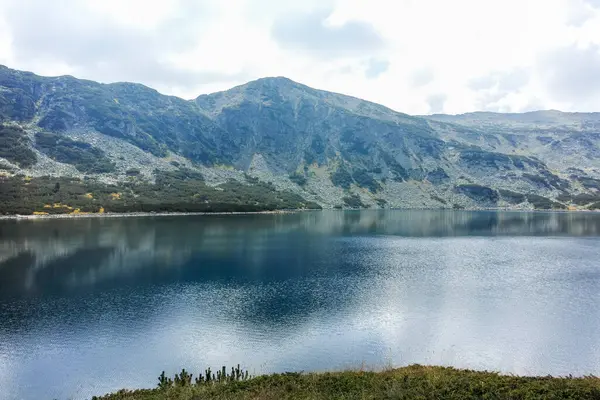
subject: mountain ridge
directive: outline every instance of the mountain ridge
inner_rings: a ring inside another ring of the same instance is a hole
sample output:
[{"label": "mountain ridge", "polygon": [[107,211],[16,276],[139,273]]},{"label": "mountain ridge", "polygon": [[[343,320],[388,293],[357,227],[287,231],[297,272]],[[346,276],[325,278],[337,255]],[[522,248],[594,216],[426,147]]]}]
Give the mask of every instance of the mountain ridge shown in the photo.
[{"label": "mountain ridge", "polygon": [[[0,138],[7,150],[0,153],[2,174],[19,188],[18,175],[50,181],[55,177],[81,180],[120,189],[132,196],[128,202],[142,208],[139,190],[151,192],[152,204],[159,205],[165,189],[154,187],[161,182],[185,189],[185,204],[199,207],[194,185],[214,195],[233,181],[241,191],[266,183],[276,198],[281,193],[291,193],[296,205],[309,204],[325,207],[474,208],[596,208],[600,199],[600,113],[565,113],[553,110],[508,114],[481,112],[450,115],[411,116],[369,101],[337,93],[319,90],[281,76],[261,78],[220,92],[204,94],[190,100],[166,95],[144,85],[124,82],[104,84],[68,76],[45,77],[4,67],[0,68]],[[36,200],[28,209],[41,213],[47,204]],[[177,192],[168,192],[172,202],[178,200]],[[77,203],[86,203],[77,196],[68,197]],[[101,205],[111,204],[106,195]],[[213,206],[215,199],[203,200]],[[276,200],[268,209],[277,208]]]},{"label": "mountain ridge", "polygon": [[571,114],[578,115],[589,115],[600,114],[600,112],[581,112],[575,111],[571,112],[554,109],[541,109],[519,112],[472,111],[463,113],[451,114],[440,113],[426,114],[410,115],[373,101],[362,99],[358,97],[339,92],[318,89],[282,75],[266,76],[258,78],[239,84],[228,89],[221,90],[214,92],[200,94],[193,98],[188,99],[174,95],[165,94],[152,87],[142,83],[128,81],[100,82],[85,78],[78,78],[70,74],[60,75],[41,75],[31,71],[24,71],[11,68],[4,64],[0,64],[0,70],[4,69],[25,74],[31,74],[37,77],[53,79],[58,78],[68,78],[80,81],[90,82],[101,85],[133,85],[142,87],[148,89],[166,97],[171,97],[186,101],[190,101],[194,102],[198,97],[213,95],[226,92],[255,82],[266,81],[288,81],[294,84],[305,87],[310,89],[351,98],[376,105],[387,109],[395,113],[426,119],[431,117],[446,116],[452,117],[482,114],[486,114],[503,116],[514,115],[522,115],[549,112],[557,113],[567,115]]}]

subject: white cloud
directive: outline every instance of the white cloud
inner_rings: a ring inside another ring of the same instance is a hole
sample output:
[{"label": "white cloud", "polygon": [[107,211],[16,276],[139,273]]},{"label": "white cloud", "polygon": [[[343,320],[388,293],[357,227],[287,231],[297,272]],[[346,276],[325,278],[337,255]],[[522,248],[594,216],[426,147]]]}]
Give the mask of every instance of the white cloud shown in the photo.
[{"label": "white cloud", "polygon": [[382,74],[383,74],[388,70],[390,63],[386,60],[380,60],[372,58],[368,61],[366,70],[365,71],[365,77],[369,79],[374,79],[378,78]]},{"label": "white cloud", "polygon": [[330,23],[329,18],[333,10],[319,9],[303,14],[293,13],[274,21],[271,33],[273,38],[283,50],[305,52],[319,59],[327,59],[333,57],[363,56],[377,51],[384,46],[384,41],[373,25],[367,22],[354,20],[347,20],[340,24]]},{"label": "white cloud", "polygon": [[[487,109],[517,112],[534,107],[592,111],[599,99],[594,84],[586,85],[585,79],[594,79],[581,63],[571,65],[564,57],[568,50],[576,60],[597,59],[584,51],[600,44],[600,8],[597,0],[457,0],[450,2],[439,0],[373,0],[283,1],[257,0],[168,0],[150,3],[142,0],[59,0],[55,2],[4,0],[0,6],[0,64],[50,75],[66,73],[103,82],[128,80],[141,82],[166,93],[191,98],[199,94],[224,89],[262,76],[284,76],[317,88],[345,93],[378,102],[403,112],[422,114],[443,106],[444,112],[456,113]],[[587,90],[568,91],[570,85]]]},{"label": "white cloud", "polygon": [[584,47],[575,45],[559,48],[545,54],[539,60],[538,67],[539,75],[546,85],[549,96],[556,100],[579,104],[586,108],[599,104],[600,96],[600,46],[592,44]]},{"label": "white cloud", "polygon": [[432,94],[427,98],[427,102],[429,106],[429,110],[428,110],[431,114],[442,113],[443,113],[444,109],[444,104],[446,100],[447,96],[444,94]]},{"label": "white cloud", "polygon": [[434,72],[431,68],[427,67],[425,68],[421,68],[414,70],[411,74],[410,79],[410,83],[414,88],[418,88],[426,85],[430,83],[434,80],[435,76]]}]

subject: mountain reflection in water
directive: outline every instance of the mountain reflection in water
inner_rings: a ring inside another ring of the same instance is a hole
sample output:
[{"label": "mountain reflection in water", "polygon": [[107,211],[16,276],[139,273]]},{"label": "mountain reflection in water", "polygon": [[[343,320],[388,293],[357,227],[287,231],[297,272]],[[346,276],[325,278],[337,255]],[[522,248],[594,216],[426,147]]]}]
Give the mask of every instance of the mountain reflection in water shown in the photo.
[{"label": "mountain reflection in water", "polygon": [[0,221],[0,398],[84,398],[125,387],[154,386],[159,371],[242,363],[253,372],[335,369],[368,365],[442,364],[528,374],[600,374],[600,245],[600,213],[465,212],[459,211],[333,211],[290,214]]}]

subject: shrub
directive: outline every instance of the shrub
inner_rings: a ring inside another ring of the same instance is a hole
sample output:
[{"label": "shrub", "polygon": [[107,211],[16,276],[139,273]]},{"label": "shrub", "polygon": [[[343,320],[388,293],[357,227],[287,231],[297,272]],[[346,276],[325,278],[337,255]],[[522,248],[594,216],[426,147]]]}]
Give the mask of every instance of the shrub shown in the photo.
[{"label": "shrub", "polygon": [[201,372],[197,376],[194,381],[192,381],[193,375],[184,369],[180,373],[175,374],[174,378],[167,377],[164,370],[158,378],[158,390],[166,390],[175,387],[186,387],[195,384],[196,386],[216,384],[231,382],[238,382],[252,379],[248,372],[243,370],[238,363],[237,367],[231,367],[231,372],[229,373],[224,365],[216,374],[212,372],[210,367],[205,370],[203,375]]},{"label": "shrub", "polygon": [[401,182],[407,180],[409,177],[407,170],[399,164],[393,156],[387,153],[382,153],[382,157],[384,161],[388,167],[392,176],[393,181]]},{"label": "shrub", "polygon": [[22,168],[27,168],[33,165],[37,162],[37,157],[34,151],[30,149],[31,142],[27,136],[25,131],[18,127],[10,126],[0,125],[0,157],[4,158],[10,162],[18,165]]},{"label": "shrub", "polygon": [[436,195],[431,195],[431,198],[436,201],[443,204],[447,204],[447,201],[444,199]]},{"label": "shrub", "polygon": [[332,183],[336,186],[341,187],[345,189],[349,189],[353,181],[352,177],[348,171],[342,166],[339,166],[337,170],[331,176]]},{"label": "shrub", "polygon": [[600,210],[600,201],[598,202],[596,202],[592,204],[588,207],[588,209],[593,210]]},{"label": "shrub", "polygon": [[285,191],[278,191],[273,185],[262,182],[248,185],[235,181],[230,181],[215,187],[206,185],[201,174],[194,171],[182,169],[177,171],[156,171],[155,184],[136,181],[115,185],[105,184],[92,178],[88,179],[40,177],[26,181],[22,176],[0,177],[0,212],[12,214],[30,214],[34,212],[69,213],[78,208],[82,211],[97,212],[101,207],[107,212],[207,212],[258,211],[282,209],[322,209],[319,204],[306,200],[297,194]]},{"label": "shrub", "polygon": [[139,169],[135,168],[131,168],[126,171],[126,175],[129,176],[139,176],[141,172]]},{"label": "shrub", "polygon": [[468,197],[476,201],[497,202],[499,198],[498,192],[491,188],[475,184],[462,184],[455,187],[456,191],[464,194]]},{"label": "shrub", "polygon": [[362,187],[366,188],[373,193],[374,193],[381,189],[381,185],[365,170],[360,170],[353,172],[352,177],[357,184]]},{"label": "shrub", "polygon": [[577,205],[581,206],[600,201],[600,194],[578,194],[574,196],[570,195],[563,194],[558,196],[557,200],[564,202],[571,202]]},{"label": "shrub", "polygon": [[569,182],[546,170],[541,170],[540,175],[536,175],[525,173],[522,176],[531,182],[541,187],[552,189],[554,188],[559,190],[564,191],[569,188],[570,185]]},{"label": "shrub", "polygon": [[349,196],[347,196],[342,199],[344,203],[347,207],[354,208],[366,208],[365,204],[363,203],[362,202],[359,196],[355,194]]},{"label": "shrub", "polygon": [[428,181],[434,184],[439,184],[444,182],[448,180],[450,178],[449,177],[445,170],[440,167],[437,168],[427,173],[426,177]]},{"label": "shrub", "polygon": [[585,188],[600,191],[600,179],[591,178],[585,177],[579,177],[577,178]]},{"label": "shrub", "polygon": [[297,172],[294,173],[289,175],[289,179],[293,182],[300,186],[304,186],[307,182],[307,181],[306,177],[302,174]]},{"label": "shrub", "polygon": [[388,203],[385,199],[376,198],[375,201],[378,205],[380,208],[384,208]]},{"label": "shrub", "polygon": [[35,137],[36,139],[36,147],[51,158],[59,162],[71,164],[81,172],[86,173],[107,173],[116,171],[115,164],[106,156],[104,152],[88,143],[74,140],[62,135],[48,132],[38,132]]},{"label": "shrub", "polygon": [[533,194],[527,194],[527,200],[537,209],[564,209],[567,207],[560,203],[554,201],[545,197]]},{"label": "shrub", "polygon": [[524,194],[504,189],[499,189],[500,196],[506,201],[512,204],[518,204],[522,203],[526,200],[526,196]]}]

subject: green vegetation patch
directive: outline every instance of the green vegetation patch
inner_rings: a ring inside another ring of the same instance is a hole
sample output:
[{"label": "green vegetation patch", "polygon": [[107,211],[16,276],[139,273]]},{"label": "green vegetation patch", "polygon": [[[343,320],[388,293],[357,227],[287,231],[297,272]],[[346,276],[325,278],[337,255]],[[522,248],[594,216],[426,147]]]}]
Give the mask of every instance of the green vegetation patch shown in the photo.
[{"label": "green vegetation patch", "polygon": [[443,204],[447,204],[447,201],[444,199],[436,195],[431,195],[431,199]]},{"label": "green vegetation patch", "polygon": [[591,178],[587,177],[579,177],[577,178],[585,188],[600,191],[600,179]]},{"label": "green vegetation patch", "polygon": [[535,158],[517,155],[507,155],[507,154],[491,152],[479,149],[474,149],[472,148],[461,152],[460,157],[461,161],[471,166],[479,166],[497,169],[497,170],[506,168],[512,164],[517,168],[523,170],[528,165],[534,168],[541,169],[545,169],[545,165]]},{"label": "green vegetation patch", "polygon": [[363,203],[358,195],[355,194],[341,198],[346,206],[352,208],[366,208],[367,206]]},{"label": "green vegetation patch", "polygon": [[34,151],[30,147],[31,142],[22,128],[12,126],[0,125],[0,157],[4,158],[10,162],[18,165],[23,168],[27,168],[33,165],[37,162],[37,157]]},{"label": "green vegetation patch", "polygon": [[569,182],[546,170],[541,170],[540,175],[536,175],[527,173],[522,174],[524,178],[537,185],[551,190],[556,189],[563,191],[569,188]]},{"label": "green vegetation patch", "polygon": [[230,181],[216,187],[207,186],[201,173],[183,169],[176,171],[156,171],[155,184],[135,180],[118,185],[105,184],[93,179],[59,178],[49,177],[29,178],[21,176],[0,177],[0,214],[32,214],[36,212],[51,214],[68,214],[76,211],[83,212],[230,212],[236,211],[241,212],[263,211],[285,209],[322,209],[319,205],[291,192],[277,191],[273,185],[258,181],[248,186],[236,181]]},{"label": "green vegetation patch", "polygon": [[596,202],[590,205],[589,205],[588,209],[593,210],[600,210],[600,201],[598,202]]},{"label": "green vegetation patch", "polygon": [[377,198],[376,197],[375,201],[378,205],[381,208],[385,208],[385,207],[388,203],[385,199]]},{"label": "green vegetation patch", "polygon": [[499,196],[497,191],[493,189],[488,187],[475,184],[464,184],[455,186],[455,190],[460,193],[464,194],[468,197],[476,201],[482,201],[495,203],[499,200]]},{"label": "green vegetation patch", "polygon": [[563,202],[572,203],[581,206],[587,205],[591,203],[600,202],[600,194],[586,194],[578,194],[574,196],[565,194],[558,196],[557,200]]},{"label": "green vegetation patch", "polygon": [[336,186],[341,187],[348,190],[353,182],[353,179],[349,172],[342,166],[339,166],[335,172],[331,176],[332,183]]},{"label": "green vegetation patch", "polygon": [[[535,209],[542,209],[546,210],[551,209],[566,209],[566,206],[563,204],[542,196],[533,194],[525,194],[512,191],[504,189],[499,189],[499,192],[502,198],[503,199],[511,204],[519,204],[527,201],[534,206]],[[572,198],[569,196],[564,195],[558,197],[564,201]]]},{"label": "green vegetation patch", "polygon": [[245,374],[241,374],[240,379],[202,380],[197,384],[191,375],[184,371],[166,384],[161,384],[166,378],[163,373],[159,379],[160,388],[132,391],[124,390],[101,397],[94,397],[93,400],[122,400],[129,399],[148,400],[169,399],[178,400],[221,399],[303,399],[307,400],[344,399],[442,399],[454,400],[475,399],[526,399],[530,400],[555,399],[579,399],[583,400],[600,398],[600,379],[592,376],[579,378],[528,377],[510,376],[489,372],[481,372],[442,367],[412,366],[378,372],[362,371],[352,371],[329,373],[287,373],[245,378]]},{"label": "green vegetation patch", "polygon": [[380,183],[375,180],[366,170],[356,170],[352,175],[352,177],[357,184],[361,187],[367,188],[370,192],[375,193],[382,189]]},{"label": "green vegetation patch", "polygon": [[440,167],[439,167],[434,170],[428,172],[426,176],[427,180],[432,183],[435,184],[440,184],[445,182],[450,178],[446,172],[445,170]]},{"label": "green vegetation patch", "polygon": [[304,158],[307,164],[312,164],[322,158],[326,148],[325,143],[320,136],[315,136],[312,141],[310,147],[304,151]]},{"label": "green vegetation patch", "polygon": [[518,204],[522,203],[526,201],[526,197],[523,193],[516,192],[509,190],[503,189],[499,189],[500,196],[503,197],[501,198],[511,204]]},{"label": "green vegetation patch", "polygon": [[490,168],[499,169],[499,165],[506,165],[510,163],[510,157],[504,154],[489,152],[481,150],[470,149],[463,151],[460,155],[460,159],[467,164],[473,166],[489,167]]},{"label": "green vegetation patch", "polygon": [[349,129],[344,131],[340,137],[341,142],[345,145],[344,148],[344,153],[350,156],[357,154],[362,155],[366,155],[369,153],[368,148],[368,144],[360,137],[361,131],[359,130]]},{"label": "green vegetation patch", "polygon": [[533,194],[527,194],[527,200],[537,209],[542,209],[546,210],[553,209],[564,209],[568,208],[565,205],[552,200],[545,197]]},{"label": "green vegetation patch", "polygon": [[387,153],[383,152],[381,155],[384,161],[388,167],[394,181],[401,182],[408,180],[409,175],[406,169],[399,164],[393,156]]},{"label": "green vegetation patch", "polygon": [[125,174],[128,176],[132,176],[133,177],[138,176],[142,173],[141,172],[139,169],[135,168],[130,168],[132,169],[128,169]]},{"label": "green vegetation patch", "polygon": [[307,182],[307,180],[303,173],[295,172],[291,174],[290,173],[289,178],[290,180],[300,186],[304,186]]},{"label": "green vegetation patch", "polygon": [[56,161],[73,165],[81,172],[86,173],[109,173],[115,171],[115,164],[106,156],[104,152],[88,143],[74,140],[59,134],[44,132],[38,132],[35,137],[36,141],[36,148]]}]

